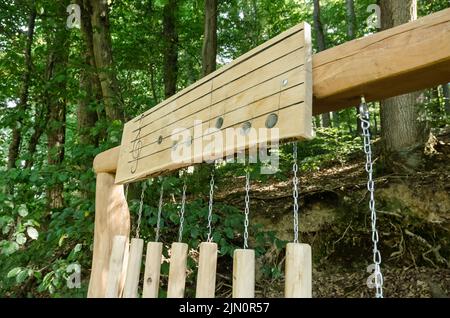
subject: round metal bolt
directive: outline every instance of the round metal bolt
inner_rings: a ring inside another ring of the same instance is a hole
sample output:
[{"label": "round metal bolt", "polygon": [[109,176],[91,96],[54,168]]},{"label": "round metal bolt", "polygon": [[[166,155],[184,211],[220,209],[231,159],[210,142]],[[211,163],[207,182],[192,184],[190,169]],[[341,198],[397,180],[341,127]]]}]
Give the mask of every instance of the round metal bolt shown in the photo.
[{"label": "round metal bolt", "polygon": [[222,117],[218,117],[216,121],[215,126],[218,130],[219,129],[222,127],[224,120]]},{"label": "round metal bolt", "polygon": [[278,120],[278,115],[273,113],[269,115],[268,116],[265,123],[266,128],[273,128],[276,124]]},{"label": "round metal bolt", "polygon": [[243,123],[241,130],[241,134],[243,135],[247,135],[249,132],[251,128],[251,124],[248,120],[247,122]]}]

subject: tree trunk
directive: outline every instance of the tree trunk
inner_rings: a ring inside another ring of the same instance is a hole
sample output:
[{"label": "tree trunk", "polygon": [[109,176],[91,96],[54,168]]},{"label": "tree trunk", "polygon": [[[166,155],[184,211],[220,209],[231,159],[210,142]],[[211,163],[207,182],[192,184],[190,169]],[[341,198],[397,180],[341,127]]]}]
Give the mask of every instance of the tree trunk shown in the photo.
[{"label": "tree trunk", "polygon": [[205,76],[215,71],[216,67],[217,43],[217,0],[204,0],[205,13],[204,20],[204,37],[202,51],[202,76]]},{"label": "tree trunk", "polygon": [[[387,99],[381,102],[381,134],[383,142],[383,157],[386,167],[393,171],[402,172],[412,172],[418,168],[422,162],[422,147],[428,138],[429,130],[425,121],[420,119],[422,110],[419,105],[423,92],[416,92]],[[382,15],[381,18],[381,25],[383,30],[417,19],[417,0],[381,0],[380,3]]]},{"label": "tree trunk", "polygon": [[[322,51],[326,49],[326,45],[324,33],[320,15],[320,1],[318,0],[314,0],[313,20],[314,32],[315,30],[317,44],[318,52]],[[331,121],[330,114],[331,113],[328,112],[321,114],[322,118],[322,126],[325,127],[330,127],[331,125]]]},{"label": "tree trunk", "polygon": [[[80,79],[80,91],[83,92],[82,96],[79,100],[77,114],[78,123],[77,127],[79,139],[81,145],[98,145],[98,138],[93,136],[91,133],[91,129],[95,126],[98,118],[96,105],[101,102],[102,94],[100,81],[96,72],[95,71],[95,61],[93,39],[93,31],[91,22],[92,10],[89,0],[78,0],[78,3],[81,9],[81,29],[84,41],[84,54],[85,62],[81,70]],[[85,168],[91,168],[93,157],[85,158]]]},{"label": "tree trunk", "polygon": [[445,110],[448,115],[450,115],[450,95],[449,84],[443,84],[442,87],[443,91],[443,95],[444,99]]},{"label": "tree trunk", "polygon": [[346,9],[347,29],[347,40],[349,41],[354,39],[356,35],[356,18],[354,6],[354,0],[346,0]]},{"label": "tree trunk", "polygon": [[168,0],[163,9],[163,31],[164,53],[164,84],[165,98],[168,98],[176,93],[176,89],[178,70],[178,36],[176,28],[177,2],[176,0]]},{"label": "tree trunk", "polygon": [[[346,33],[347,37],[347,41],[350,41],[356,38],[356,18],[354,6],[354,0],[346,0],[346,19],[347,29]],[[362,132],[361,127],[361,121],[359,115],[359,107],[355,107],[356,115],[356,132],[357,130],[359,134],[360,133]]]},{"label": "tree trunk", "polygon": [[24,118],[28,102],[30,80],[32,69],[32,63],[31,48],[33,43],[36,15],[36,9],[35,2],[31,0],[30,11],[27,27],[27,38],[24,50],[25,69],[22,75],[22,84],[20,92],[19,102],[15,110],[17,119],[12,130],[12,140],[9,147],[8,158],[8,169],[16,168],[16,160],[18,159],[20,148]]},{"label": "tree trunk", "polygon": [[31,168],[34,163],[34,155],[36,151],[38,143],[40,138],[44,132],[49,118],[48,110],[46,105],[42,105],[38,115],[37,114],[35,119],[33,133],[30,138],[27,149],[27,157],[25,165],[26,168]]},{"label": "tree trunk", "polygon": [[92,10],[91,23],[93,31],[93,48],[96,66],[98,71],[106,114],[108,120],[119,120],[123,122],[125,121],[123,101],[120,92],[119,86],[113,66],[112,48],[111,41],[111,37],[109,29],[109,18],[107,1],[103,0],[90,0]]},{"label": "tree trunk", "polygon": [[[46,78],[49,85],[46,93],[47,97],[47,106],[49,117],[47,125],[48,157],[48,167],[51,172],[58,174],[64,158],[64,153],[66,118],[66,101],[67,95],[66,91],[67,79],[67,68],[69,47],[68,34],[67,29],[60,25],[65,25],[66,17],[66,9],[68,1],[59,4],[57,9],[54,30],[54,34],[50,35],[51,41],[48,45],[49,47],[47,64],[46,69]],[[47,195],[49,207],[51,209],[63,208],[63,183],[58,181],[54,184],[49,186]]]}]

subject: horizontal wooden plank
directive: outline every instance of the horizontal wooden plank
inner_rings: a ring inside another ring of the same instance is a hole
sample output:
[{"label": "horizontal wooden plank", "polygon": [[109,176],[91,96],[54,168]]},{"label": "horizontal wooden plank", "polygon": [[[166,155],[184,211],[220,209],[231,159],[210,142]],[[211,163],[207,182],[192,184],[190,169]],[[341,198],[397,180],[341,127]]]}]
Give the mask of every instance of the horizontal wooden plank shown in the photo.
[{"label": "horizontal wooden plank", "polygon": [[442,83],[450,82],[450,8],[405,24],[328,49],[313,56],[313,93],[314,97],[313,108],[313,113],[318,114],[350,107],[359,104],[361,94],[365,96],[367,101],[381,100],[390,97],[435,86]]},{"label": "horizontal wooden plank", "polygon": [[[134,121],[138,121],[142,115],[145,118],[143,124],[149,123],[153,124],[158,119],[176,110],[186,106],[198,99],[214,91],[216,91],[225,85],[239,79],[249,73],[265,66],[273,61],[278,59],[302,47],[303,43],[304,34],[303,30],[304,26],[299,27],[297,26],[281,34],[278,41],[269,41],[249,52],[223,67],[191,85],[187,88],[133,119]],[[257,54],[258,58],[254,58]],[[285,40],[281,41],[282,37]]]},{"label": "horizontal wooden plank", "polygon": [[[204,96],[194,101],[185,107],[172,108],[168,104],[161,117],[149,120],[150,116],[146,117],[140,123],[132,120],[133,126],[133,132],[141,131],[140,137],[143,141],[143,146],[147,145],[151,142],[156,142],[159,136],[168,136],[175,126],[182,127],[186,127],[182,120],[194,121],[190,119],[195,117],[204,121],[210,119],[207,117],[202,117],[201,111],[226,108],[228,110],[233,107],[246,105],[250,102],[280,91],[284,87],[282,84],[285,79],[289,84],[298,83],[304,69],[299,68],[302,57],[304,54],[304,49],[298,49],[274,61],[259,69],[254,70],[238,80],[232,82],[217,89],[210,94]],[[296,71],[291,69],[296,67]],[[207,111],[203,114],[209,114]]]},{"label": "horizontal wooden plank", "polygon": [[[247,58],[240,58],[208,81],[193,84],[193,88],[176,98],[163,102],[163,106],[159,106],[144,113],[127,123],[124,128],[116,178],[116,183],[129,182],[169,170],[174,170],[186,165],[175,160],[172,155],[178,146],[182,147],[187,142],[207,142],[202,138],[209,134],[204,128],[215,127],[219,116],[223,123],[222,129],[237,127],[247,121],[251,122],[254,128],[263,128],[269,114],[283,114],[282,118],[288,117],[285,109],[289,108],[290,116],[296,116],[297,122],[285,128],[285,122],[279,119],[276,126],[280,131],[280,138],[310,138],[312,131],[311,123],[312,111],[311,50],[309,39],[310,27],[303,23],[300,27],[294,27],[295,32],[288,31],[271,45],[263,44],[263,49],[257,47],[252,54],[246,54]],[[172,133],[184,129],[191,132],[191,137],[183,143],[174,139]],[[197,159],[202,157],[202,153],[192,153],[188,161],[191,163]],[[198,134],[197,121],[202,121],[204,126]],[[232,153],[238,149],[227,147],[227,151]],[[242,147],[247,147],[250,145],[247,141]],[[307,109],[300,111],[296,109]]]},{"label": "horizontal wooden plank", "polygon": [[[221,152],[208,152],[209,160],[218,159],[243,150],[263,142],[269,142],[273,139],[298,139],[302,140],[311,138],[311,129],[307,129],[305,125],[299,125],[299,118],[306,118],[308,114],[312,114],[312,110],[302,103],[282,109],[277,112],[279,122],[284,122],[283,127],[278,129],[278,134],[273,134],[270,129],[267,135],[258,135],[250,134],[244,138],[236,138],[235,143],[230,146],[225,142]],[[126,183],[146,178],[149,176],[154,176],[185,167],[204,161],[205,156],[205,151],[200,153],[196,150],[197,144],[195,139],[190,148],[183,144],[185,151],[184,160],[177,161],[172,158],[173,149],[171,148],[158,152],[152,154],[139,160],[139,165],[147,168],[138,171],[134,174],[130,174],[121,182]],[[252,120],[252,127],[257,128],[265,126],[266,114]],[[207,138],[199,138],[200,146],[203,150],[208,149],[208,145],[212,142]],[[221,130],[218,137],[227,140],[228,129]],[[240,129],[243,123],[238,123],[228,128]],[[179,157],[183,158],[182,150],[178,147],[176,152],[180,152]],[[236,132],[232,132],[229,136],[236,136]],[[299,126],[304,128],[300,130]]]}]

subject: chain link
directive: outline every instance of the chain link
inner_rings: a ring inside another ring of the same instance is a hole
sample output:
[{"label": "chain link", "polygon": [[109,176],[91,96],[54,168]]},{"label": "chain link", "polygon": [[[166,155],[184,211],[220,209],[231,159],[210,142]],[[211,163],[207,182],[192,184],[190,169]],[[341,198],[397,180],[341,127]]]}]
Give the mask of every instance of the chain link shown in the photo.
[{"label": "chain link", "polygon": [[142,214],[143,204],[144,194],[147,187],[147,184],[145,180],[142,185],[142,189],[140,199],[140,203],[138,213],[138,217],[136,229],[136,238],[139,238],[140,229]]},{"label": "chain link", "polygon": [[160,227],[162,210],[163,202],[163,196],[164,188],[163,183],[161,184],[160,193],[159,204],[158,208],[157,221],[155,233],[155,242],[157,242],[159,241],[160,233]]},{"label": "chain link", "polygon": [[299,207],[298,202],[298,185],[299,181],[297,173],[298,175],[297,148],[297,142],[294,142],[293,147],[293,169],[292,167],[293,173],[293,200],[294,204],[293,209],[293,215],[294,243],[298,243],[299,222],[298,211]]},{"label": "chain link", "polygon": [[186,198],[186,191],[187,187],[186,182],[186,178],[185,176],[182,192],[182,199],[180,211],[180,217],[179,236],[178,241],[181,242],[182,242],[183,229],[184,223],[185,204]]},{"label": "chain link", "polygon": [[370,124],[369,110],[364,98],[362,96],[360,107],[359,107],[364,146],[364,152],[366,155],[365,169],[368,175],[367,188],[370,194],[369,207],[371,214],[371,225],[373,248],[373,260],[375,267],[375,287],[376,291],[375,298],[383,298],[383,277],[380,266],[381,262],[381,254],[378,248],[379,237],[376,225],[377,218],[375,206],[375,191],[373,177],[373,172],[372,151],[371,147]]},{"label": "chain link", "polygon": [[245,208],[244,212],[245,216],[244,225],[244,249],[248,248],[248,238],[249,214],[249,201],[250,181],[250,172],[248,167],[246,170],[246,174],[245,179],[246,177],[245,192],[246,190],[245,199]]},{"label": "chain link", "polygon": [[213,166],[213,169],[211,173],[210,186],[209,200],[208,211],[208,233],[207,240],[208,242],[212,242],[212,210],[213,206],[214,186],[214,178],[215,166]]}]

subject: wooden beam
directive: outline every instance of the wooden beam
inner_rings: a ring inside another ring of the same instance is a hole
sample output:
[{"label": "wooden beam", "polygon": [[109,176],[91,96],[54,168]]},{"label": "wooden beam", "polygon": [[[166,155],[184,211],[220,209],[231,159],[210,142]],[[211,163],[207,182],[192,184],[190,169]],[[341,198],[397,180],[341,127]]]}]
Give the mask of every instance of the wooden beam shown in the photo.
[{"label": "wooden beam", "polygon": [[95,221],[92,266],[91,274],[88,293],[88,297],[97,298],[105,297],[107,280],[109,269],[109,261],[114,237],[118,235],[125,236],[128,240],[130,229],[130,217],[127,203],[124,194],[123,186],[114,184],[115,175],[102,172],[97,174],[96,189],[95,216]]},{"label": "wooden beam", "polygon": [[115,174],[117,167],[120,149],[120,145],[116,147],[112,148],[98,154],[94,159],[93,164],[93,168],[96,174],[97,173],[111,173]]},{"label": "wooden beam", "polygon": [[450,82],[450,8],[400,26],[358,39],[343,44],[313,55],[313,114],[318,114],[350,107],[358,104],[361,94],[365,95],[367,101],[381,100],[390,97],[435,86],[439,84]]},{"label": "wooden beam", "polygon": [[[311,79],[312,53],[310,38],[310,26],[306,23],[301,23],[259,46],[220,69],[210,74],[207,81],[203,79],[177,94],[173,97],[148,110],[126,123],[124,127],[116,176],[116,183],[128,183],[160,174],[165,171],[171,171],[194,164],[229,156],[257,144],[261,144],[275,140],[312,139],[312,83]],[[259,132],[262,127],[264,132]]]}]

